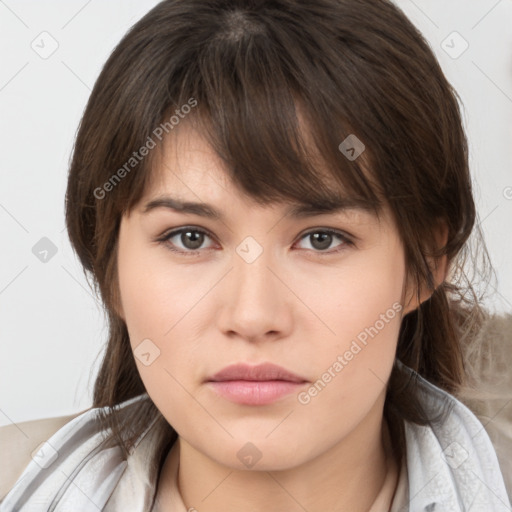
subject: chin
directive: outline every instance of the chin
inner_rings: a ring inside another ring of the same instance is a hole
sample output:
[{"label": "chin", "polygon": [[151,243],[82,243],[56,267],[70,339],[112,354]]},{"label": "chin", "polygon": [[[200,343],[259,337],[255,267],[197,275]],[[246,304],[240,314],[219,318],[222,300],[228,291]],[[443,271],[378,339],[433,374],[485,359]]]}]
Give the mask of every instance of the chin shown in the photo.
[{"label": "chin", "polygon": [[263,471],[278,471],[290,469],[301,464],[306,461],[307,457],[306,453],[299,452],[290,440],[278,439],[271,440],[262,435],[261,438],[248,438],[230,440],[229,443],[220,443],[215,446],[219,450],[211,453],[211,446],[208,447],[209,454],[205,452],[209,457],[215,460],[219,463],[234,470]]}]

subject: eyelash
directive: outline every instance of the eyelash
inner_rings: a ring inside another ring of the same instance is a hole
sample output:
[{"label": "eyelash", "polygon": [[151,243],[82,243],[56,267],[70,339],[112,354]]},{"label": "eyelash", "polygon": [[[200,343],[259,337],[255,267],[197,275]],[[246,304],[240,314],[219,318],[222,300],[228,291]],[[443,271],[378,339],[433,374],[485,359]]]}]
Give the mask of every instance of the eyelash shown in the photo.
[{"label": "eyelash", "polygon": [[[215,238],[208,232],[202,229],[191,226],[187,226],[164,234],[155,240],[157,242],[162,243],[165,247],[174,252],[187,256],[197,256],[204,249],[190,250],[184,250],[178,249],[169,243],[170,239],[185,232],[193,232],[203,234],[213,239]],[[321,256],[326,256],[336,254],[341,252],[348,246],[354,246],[354,243],[342,232],[328,228],[321,229],[317,228],[317,229],[309,231],[301,236],[299,240],[316,233],[328,234],[340,238],[343,243],[339,249],[328,251],[323,251],[311,249],[305,249],[311,251]]]}]

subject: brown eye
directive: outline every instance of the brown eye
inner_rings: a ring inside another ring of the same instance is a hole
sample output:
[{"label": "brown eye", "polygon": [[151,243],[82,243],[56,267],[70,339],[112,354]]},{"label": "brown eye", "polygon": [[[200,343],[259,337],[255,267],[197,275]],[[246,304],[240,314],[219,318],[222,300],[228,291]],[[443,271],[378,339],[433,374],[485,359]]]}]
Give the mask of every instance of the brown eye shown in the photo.
[{"label": "brown eye", "polygon": [[[324,252],[328,254],[336,253],[344,248],[353,244],[347,236],[340,232],[332,230],[318,230],[314,231],[311,231],[303,236],[301,240],[310,239],[310,249],[316,252]],[[343,243],[338,244],[334,250],[328,251],[326,250],[335,242],[336,238]]]},{"label": "brown eye", "polygon": [[171,250],[185,254],[197,254],[202,247],[205,241],[205,238],[211,238],[207,232],[196,228],[186,227],[168,233],[157,240],[163,243]]},{"label": "brown eye", "polygon": [[204,241],[205,234],[194,230],[187,230],[181,232],[180,237],[180,242],[188,249],[192,250],[196,250],[200,248]]}]

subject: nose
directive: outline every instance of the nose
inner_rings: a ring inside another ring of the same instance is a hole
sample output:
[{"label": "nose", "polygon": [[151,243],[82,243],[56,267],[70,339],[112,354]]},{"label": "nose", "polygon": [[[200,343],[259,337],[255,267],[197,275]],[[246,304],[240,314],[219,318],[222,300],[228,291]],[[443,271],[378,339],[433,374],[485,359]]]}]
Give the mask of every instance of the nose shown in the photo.
[{"label": "nose", "polygon": [[248,260],[236,253],[233,257],[233,267],[224,280],[218,296],[219,303],[218,328],[227,336],[234,338],[242,338],[252,342],[261,341],[267,339],[277,339],[290,335],[293,323],[293,294],[286,285],[286,276],[272,257],[271,250],[265,250],[253,261]]}]

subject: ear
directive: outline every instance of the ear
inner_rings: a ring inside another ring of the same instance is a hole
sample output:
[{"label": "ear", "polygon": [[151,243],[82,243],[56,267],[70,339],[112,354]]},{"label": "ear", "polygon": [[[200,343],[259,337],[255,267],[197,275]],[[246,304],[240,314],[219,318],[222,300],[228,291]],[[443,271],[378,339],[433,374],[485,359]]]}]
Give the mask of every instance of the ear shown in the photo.
[{"label": "ear", "polygon": [[[415,282],[408,282],[404,295],[405,295],[403,314],[404,316],[408,313],[418,308],[422,303],[430,298],[434,290],[428,289],[426,283],[422,283],[418,301],[417,287]],[[436,288],[445,281],[448,272],[447,255],[436,258],[427,257],[428,263],[433,275],[434,283],[434,287]],[[448,237],[448,227],[444,221],[441,221],[435,233],[436,248],[440,248],[446,245]]]}]

